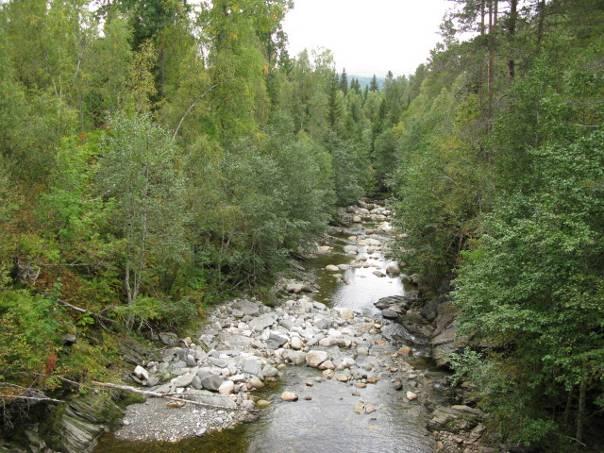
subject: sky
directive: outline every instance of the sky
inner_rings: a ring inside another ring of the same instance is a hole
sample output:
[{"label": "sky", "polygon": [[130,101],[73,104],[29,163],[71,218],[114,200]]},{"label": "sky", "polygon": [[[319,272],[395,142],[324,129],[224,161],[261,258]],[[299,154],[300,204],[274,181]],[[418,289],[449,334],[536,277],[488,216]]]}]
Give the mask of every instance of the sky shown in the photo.
[{"label": "sky", "polygon": [[429,56],[429,52],[440,39],[439,26],[444,15],[450,4],[447,0],[295,0],[294,10],[289,11],[285,19],[284,27],[289,39],[289,50],[291,55],[296,55],[302,50],[323,47],[331,50],[334,54],[338,72],[345,68],[348,74],[370,76],[374,74],[384,76],[390,69],[395,75],[412,74],[418,65],[426,61]]}]

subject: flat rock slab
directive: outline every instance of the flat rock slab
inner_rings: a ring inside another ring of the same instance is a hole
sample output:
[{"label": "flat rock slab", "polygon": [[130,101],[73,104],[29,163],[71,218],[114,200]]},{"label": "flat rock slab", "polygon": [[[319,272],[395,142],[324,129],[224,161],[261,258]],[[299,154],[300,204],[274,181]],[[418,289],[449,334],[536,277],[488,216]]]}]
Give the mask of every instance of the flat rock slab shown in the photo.
[{"label": "flat rock slab", "polygon": [[232,309],[239,310],[243,315],[255,316],[259,314],[260,310],[260,305],[251,301],[246,300],[242,300],[236,302],[231,305]]},{"label": "flat rock slab", "polygon": [[256,331],[261,331],[268,327],[272,326],[276,321],[276,315],[272,313],[267,313],[254,318],[249,323],[250,328]]}]

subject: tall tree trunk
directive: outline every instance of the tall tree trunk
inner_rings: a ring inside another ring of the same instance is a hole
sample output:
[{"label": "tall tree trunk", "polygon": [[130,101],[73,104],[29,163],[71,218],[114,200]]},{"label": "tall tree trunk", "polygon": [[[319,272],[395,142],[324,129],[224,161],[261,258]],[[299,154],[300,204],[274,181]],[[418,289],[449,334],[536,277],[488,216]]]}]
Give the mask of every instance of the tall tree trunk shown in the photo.
[{"label": "tall tree trunk", "polygon": [[515,74],[515,61],[513,56],[515,48],[515,37],[517,17],[517,10],[518,0],[510,0],[510,8],[509,31],[510,57],[508,61],[508,72],[510,79],[514,80]]},{"label": "tall tree trunk", "polygon": [[489,129],[490,127],[490,122],[492,117],[493,109],[494,87],[494,82],[495,78],[494,74],[495,68],[495,39],[497,20],[498,0],[489,0],[489,25],[488,48],[489,52],[488,73],[488,115]]},{"label": "tall tree trunk", "polygon": [[541,46],[544,30],[545,8],[545,0],[538,0],[537,8],[538,18],[537,42],[539,48]]},{"label": "tall tree trunk", "polygon": [[583,426],[585,411],[586,393],[587,379],[584,377],[581,382],[580,386],[579,397],[579,402],[577,414],[576,425],[576,438],[578,442],[583,442]]},{"label": "tall tree trunk", "polygon": [[565,428],[569,428],[570,414],[572,408],[573,398],[573,394],[574,388],[568,392],[567,399],[563,416],[563,424]]}]

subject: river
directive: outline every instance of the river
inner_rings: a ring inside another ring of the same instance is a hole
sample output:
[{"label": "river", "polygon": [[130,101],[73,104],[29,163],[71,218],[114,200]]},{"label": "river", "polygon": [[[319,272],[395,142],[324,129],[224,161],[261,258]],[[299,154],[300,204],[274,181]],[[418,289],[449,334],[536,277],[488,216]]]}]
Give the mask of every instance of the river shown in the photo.
[{"label": "river", "polygon": [[[279,384],[261,390],[261,396],[272,401],[271,405],[262,411],[257,421],[240,425],[235,428],[212,433],[174,443],[127,441],[110,434],[102,437],[95,453],[212,452],[228,453],[259,452],[310,452],[314,453],[365,452],[410,452],[417,453],[433,451],[433,440],[425,428],[425,411],[422,405],[408,399],[405,390],[414,389],[419,385],[414,381],[416,370],[402,367],[396,352],[401,345],[398,325],[386,321],[382,330],[383,339],[372,343],[371,354],[356,359],[359,366],[380,366],[385,377],[376,383],[359,388],[351,383],[338,382],[334,379],[321,379],[321,370],[304,366],[290,366],[284,369]],[[333,307],[351,308],[382,322],[380,312],[374,306],[374,302],[383,297],[404,294],[404,288],[399,277],[383,275],[388,263],[385,251],[392,235],[390,224],[380,217],[351,224],[347,227],[333,230],[328,252],[304,263],[307,270],[313,270],[317,277],[318,291],[313,298]],[[295,392],[301,397],[296,403],[282,401],[278,396],[283,389]],[[329,265],[339,265],[343,272],[335,273],[324,269]],[[397,379],[403,380],[406,388],[402,391],[394,384]],[[373,410],[358,410],[363,405]]]}]

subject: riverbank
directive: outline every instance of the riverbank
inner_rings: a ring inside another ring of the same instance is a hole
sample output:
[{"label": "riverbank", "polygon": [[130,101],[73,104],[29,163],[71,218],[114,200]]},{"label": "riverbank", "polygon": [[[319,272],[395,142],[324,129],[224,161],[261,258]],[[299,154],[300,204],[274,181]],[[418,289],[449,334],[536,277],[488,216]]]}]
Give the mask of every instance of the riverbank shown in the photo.
[{"label": "riverbank", "polygon": [[[426,310],[415,283],[419,277],[402,275],[399,265],[388,258],[395,233],[390,223],[391,212],[382,205],[363,201],[338,213],[340,225],[332,227],[314,255],[306,258],[294,273],[281,278],[273,288],[281,301],[272,308],[253,298],[241,298],[216,306],[208,315],[207,321],[195,338],[181,338],[167,331],[158,335],[164,346],[151,354],[140,354],[127,379],[137,384],[139,391],[155,394],[143,402],[129,405],[113,433],[102,437],[96,453],[113,452],[219,451],[223,452],[278,451],[286,443],[290,451],[461,451],[486,451],[476,445],[484,430],[481,413],[467,406],[450,406],[447,372],[438,371],[431,360],[435,339],[454,328],[454,320],[442,304]],[[108,424],[99,422],[85,444],[72,451],[90,451]]]}]

